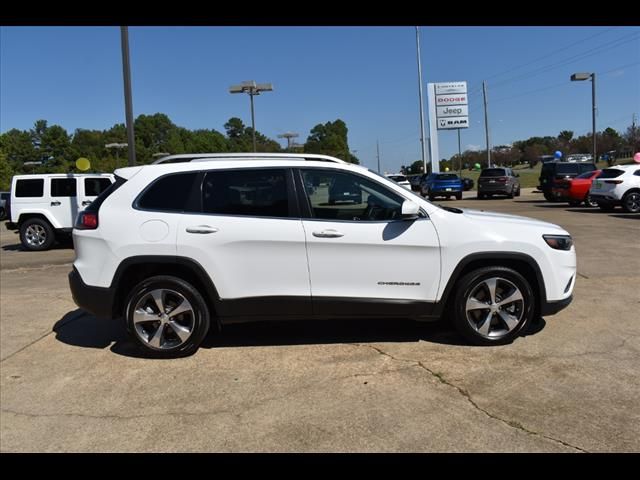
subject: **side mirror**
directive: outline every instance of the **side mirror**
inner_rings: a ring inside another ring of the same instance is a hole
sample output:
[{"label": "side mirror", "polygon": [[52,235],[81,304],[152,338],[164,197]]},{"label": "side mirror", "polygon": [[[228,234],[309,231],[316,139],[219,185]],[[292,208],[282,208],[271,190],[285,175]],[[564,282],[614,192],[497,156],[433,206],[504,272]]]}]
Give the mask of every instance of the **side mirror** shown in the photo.
[{"label": "side mirror", "polygon": [[402,205],[401,210],[401,216],[402,220],[415,220],[419,218],[419,214],[420,208],[418,204],[409,200],[405,200]]}]

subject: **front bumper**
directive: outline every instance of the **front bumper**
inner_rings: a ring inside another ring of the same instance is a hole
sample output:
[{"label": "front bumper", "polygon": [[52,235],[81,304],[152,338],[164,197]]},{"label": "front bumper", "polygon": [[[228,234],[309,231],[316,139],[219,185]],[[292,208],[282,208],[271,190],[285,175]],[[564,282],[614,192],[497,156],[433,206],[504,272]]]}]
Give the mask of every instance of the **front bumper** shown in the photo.
[{"label": "front bumper", "polygon": [[99,318],[113,318],[113,309],[115,293],[115,289],[89,286],[84,283],[78,271],[73,266],[73,270],[69,274],[69,284],[73,299],[76,305]]},{"label": "front bumper", "polygon": [[565,299],[557,301],[546,301],[542,302],[540,312],[543,317],[547,316],[551,316],[559,312],[568,306],[572,302],[573,294]]}]

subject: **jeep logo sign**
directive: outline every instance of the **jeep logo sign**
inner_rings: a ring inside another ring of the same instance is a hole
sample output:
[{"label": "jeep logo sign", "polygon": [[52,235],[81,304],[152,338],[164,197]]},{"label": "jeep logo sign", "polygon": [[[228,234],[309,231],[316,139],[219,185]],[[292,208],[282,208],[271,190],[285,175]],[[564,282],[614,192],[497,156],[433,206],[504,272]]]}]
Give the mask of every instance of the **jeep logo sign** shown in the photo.
[{"label": "jeep logo sign", "polygon": [[468,116],[468,105],[461,105],[459,106],[443,106],[445,107],[439,106],[437,108],[437,117],[444,117]]}]

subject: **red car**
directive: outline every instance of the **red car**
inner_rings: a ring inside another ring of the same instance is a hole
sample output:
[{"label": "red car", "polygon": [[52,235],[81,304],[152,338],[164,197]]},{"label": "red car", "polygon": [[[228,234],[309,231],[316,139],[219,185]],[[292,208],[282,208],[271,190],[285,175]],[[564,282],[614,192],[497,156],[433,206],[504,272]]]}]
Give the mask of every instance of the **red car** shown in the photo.
[{"label": "red car", "polygon": [[569,205],[574,207],[580,205],[583,201],[586,206],[596,207],[597,203],[589,199],[589,191],[593,180],[599,176],[602,170],[594,170],[582,174],[574,178],[560,180],[556,180],[552,188],[552,195],[559,201],[567,201]]}]

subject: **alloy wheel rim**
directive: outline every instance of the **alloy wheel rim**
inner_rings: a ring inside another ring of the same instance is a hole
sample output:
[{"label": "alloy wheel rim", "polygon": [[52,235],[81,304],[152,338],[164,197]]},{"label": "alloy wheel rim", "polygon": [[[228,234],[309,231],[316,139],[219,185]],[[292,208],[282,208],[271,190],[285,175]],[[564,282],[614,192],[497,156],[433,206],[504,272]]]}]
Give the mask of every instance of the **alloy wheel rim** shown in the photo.
[{"label": "alloy wheel rim", "polygon": [[169,289],[154,289],[142,296],[135,305],[132,316],[135,332],[139,339],[153,349],[162,350],[174,349],[184,344],[192,335],[195,324],[195,311],[189,301],[177,291]]},{"label": "alloy wheel rim", "polygon": [[640,193],[634,193],[636,192],[629,194],[628,199],[627,197],[626,205],[628,209],[634,212],[640,210]]},{"label": "alloy wheel rim", "polygon": [[26,228],[25,235],[27,243],[32,246],[40,246],[44,244],[46,240],[46,230],[41,225],[33,224],[35,225],[30,225]]},{"label": "alloy wheel rim", "polygon": [[505,336],[515,329],[521,322],[524,315],[525,307],[524,297],[521,291],[513,282],[501,277],[493,277],[479,281],[472,289],[466,299],[465,312],[467,321],[473,330],[479,335],[487,339],[496,340]]}]

